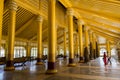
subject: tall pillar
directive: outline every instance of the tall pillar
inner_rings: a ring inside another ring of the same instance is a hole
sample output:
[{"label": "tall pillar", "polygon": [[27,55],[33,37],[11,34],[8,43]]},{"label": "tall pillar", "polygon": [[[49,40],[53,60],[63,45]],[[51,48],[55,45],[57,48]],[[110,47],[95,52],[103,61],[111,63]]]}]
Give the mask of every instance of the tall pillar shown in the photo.
[{"label": "tall pillar", "polygon": [[76,42],[75,49],[76,47],[75,51],[76,49],[75,53],[78,58],[77,54],[78,56],[78,35],[76,33]]},{"label": "tall pillar", "polygon": [[88,44],[88,27],[87,26],[83,27],[85,28],[85,44],[84,55],[84,59],[85,57],[84,61],[86,64],[89,60],[89,58],[88,47],[89,49]]},{"label": "tall pillar", "polygon": [[13,61],[14,57],[13,59],[14,53],[14,46],[15,34],[15,30],[16,16],[17,6],[15,2],[12,0],[8,0],[10,1],[9,4],[9,21],[8,34],[8,52],[6,57],[7,61],[6,62],[6,66],[4,70],[14,70],[15,69],[14,66]]},{"label": "tall pillar", "polygon": [[99,53],[98,42],[96,40],[96,57],[98,58],[99,57]]},{"label": "tall pillar", "polygon": [[118,46],[117,49],[118,60],[120,60],[120,48]]},{"label": "tall pillar", "polygon": [[44,46],[42,46],[42,56],[45,55],[44,50]]},{"label": "tall pillar", "polygon": [[61,52],[61,47],[59,45],[58,50],[58,55],[61,55],[60,50]]},{"label": "tall pillar", "polygon": [[80,60],[79,62],[83,62],[84,60],[83,45],[83,38],[82,37],[83,33],[81,32],[83,32],[83,28],[82,25],[83,25],[81,21],[82,20],[78,20],[78,31],[79,35],[78,33],[79,39],[79,48],[80,52],[79,50],[80,54],[79,53],[80,57],[79,61]]},{"label": "tall pillar", "polygon": [[56,59],[57,59],[57,55],[59,55],[58,52],[58,34],[57,36],[58,32],[57,34],[58,30],[58,27],[60,26],[56,25],[56,30],[55,28],[56,32],[55,30],[56,40],[56,42],[55,40],[56,44],[56,47],[55,52],[56,50],[55,55]]},{"label": "tall pillar", "polygon": [[66,43],[66,29],[64,29],[64,58],[66,59],[67,56],[66,51],[66,46],[67,48]]},{"label": "tall pillar", "polygon": [[31,48],[29,43],[28,41],[26,48],[27,57],[30,58],[31,56]]},{"label": "tall pillar", "polygon": [[8,41],[6,39],[5,44],[5,57],[7,55],[8,51]]},{"label": "tall pillar", "polygon": [[68,18],[68,29],[69,43],[69,62],[68,66],[76,66],[76,64],[74,62],[74,50],[73,37],[73,12],[71,8],[68,8],[67,12]]},{"label": "tall pillar", "polygon": [[93,57],[93,46],[92,35],[92,31],[89,31],[90,41],[90,58],[92,61]]},{"label": "tall pillar", "polygon": [[96,56],[98,59],[99,55],[98,43],[97,36],[96,39]]},{"label": "tall pillar", "polygon": [[2,36],[2,26],[3,16],[4,4],[4,0],[1,0],[0,3],[0,48],[1,46],[1,41],[2,39],[1,40]]},{"label": "tall pillar", "polygon": [[56,47],[56,40],[57,36],[56,38],[56,32],[55,19],[55,10],[56,0],[48,0],[48,52],[49,50],[48,55],[48,68],[46,72],[48,74],[57,73],[57,70],[55,65],[55,61]]},{"label": "tall pillar", "polygon": [[93,45],[93,54],[94,60],[96,57],[96,46],[95,39],[95,35],[96,34],[92,33],[92,37]]},{"label": "tall pillar", "polygon": [[111,54],[110,47],[110,43],[108,39],[106,42],[107,56],[109,56],[110,58]]},{"label": "tall pillar", "polygon": [[38,41],[37,39],[38,48],[38,52],[37,61],[36,65],[40,65],[44,63],[41,62],[42,58],[42,28],[43,20],[42,16],[39,15],[37,18],[37,23],[38,29],[37,34],[38,38],[37,36]]},{"label": "tall pillar", "polygon": [[59,54],[59,47],[57,45],[56,48],[57,46],[56,50],[57,48],[55,56],[57,57]]},{"label": "tall pillar", "polygon": [[98,43],[98,48],[99,58],[100,56],[100,45]]}]

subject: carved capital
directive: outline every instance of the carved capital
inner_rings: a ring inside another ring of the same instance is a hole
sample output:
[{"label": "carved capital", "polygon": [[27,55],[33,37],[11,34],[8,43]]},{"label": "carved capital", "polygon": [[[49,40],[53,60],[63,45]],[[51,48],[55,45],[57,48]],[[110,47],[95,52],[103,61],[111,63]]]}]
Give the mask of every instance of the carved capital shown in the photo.
[{"label": "carved capital", "polygon": [[73,15],[73,13],[74,13],[72,8],[68,8],[67,11],[67,15]]},{"label": "carved capital", "polygon": [[77,21],[78,25],[82,25],[85,24],[83,20],[79,19]]},{"label": "carved capital", "polygon": [[67,31],[66,27],[65,29],[64,27],[63,32],[66,33]]},{"label": "carved capital", "polygon": [[90,30],[89,29],[89,33],[92,34],[94,32]]},{"label": "carved capital", "polygon": [[43,17],[40,15],[39,15],[36,20],[37,21],[42,22],[43,21]]},{"label": "carved capital", "polygon": [[87,25],[86,27],[85,25],[84,30],[88,30],[87,31],[90,29]]},{"label": "carved capital", "polygon": [[10,10],[14,10],[17,11],[17,7],[18,7],[15,1],[11,0],[9,3],[9,6],[8,6]]},{"label": "carved capital", "polygon": [[55,26],[57,30],[59,27],[60,26],[56,24]]}]

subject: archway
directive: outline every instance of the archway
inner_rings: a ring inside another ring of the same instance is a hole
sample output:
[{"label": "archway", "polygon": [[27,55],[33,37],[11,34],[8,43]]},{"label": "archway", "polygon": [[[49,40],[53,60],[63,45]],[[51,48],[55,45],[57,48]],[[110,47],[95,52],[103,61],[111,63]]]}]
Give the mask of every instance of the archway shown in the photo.
[{"label": "archway", "polygon": [[106,53],[107,52],[106,48],[101,48],[100,51],[100,56],[103,56],[104,52]]}]

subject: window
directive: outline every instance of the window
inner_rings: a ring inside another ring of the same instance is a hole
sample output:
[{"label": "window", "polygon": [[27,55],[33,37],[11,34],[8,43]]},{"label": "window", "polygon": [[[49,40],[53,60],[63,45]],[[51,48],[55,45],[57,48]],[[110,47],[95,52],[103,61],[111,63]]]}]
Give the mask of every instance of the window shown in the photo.
[{"label": "window", "polygon": [[31,57],[37,57],[37,49],[38,48],[35,47],[31,48]]},{"label": "window", "polygon": [[107,52],[105,48],[101,48],[100,51],[100,56],[103,56],[104,52],[106,53]]},{"label": "window", "polygon": [[48,55],[48,48],[44,48],[43,55]]},{"label": "window", "polygon": [[114,56],[117,54],[117,50],[114,48],[112,48],[111,51],[111,55]]},{"label": "window", "polygon": [[0,49],[0,57],[5,57],[5,50],[2,46]]},{"label": "window", "polygon": [[14,58],[25,57],[26,57],[26,51],[24,47],[14,47]]},{"label": "window", "polygon": [[64,53],[63,49],[60,49],[60,54],[64,55]]}]

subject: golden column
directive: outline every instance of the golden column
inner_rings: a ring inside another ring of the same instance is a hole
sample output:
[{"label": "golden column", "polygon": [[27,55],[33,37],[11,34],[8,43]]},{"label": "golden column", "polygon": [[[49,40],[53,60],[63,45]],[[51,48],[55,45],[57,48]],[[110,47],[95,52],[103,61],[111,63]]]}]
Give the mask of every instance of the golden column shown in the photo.
[{"label": "golden column", "polygon": [[45,55],[44,50],[44,46],[42,46],[42,55]]},{"label": "golden column", "polygon": [[59,47],[58,45],[58,55],[62,54],[60,53],[61,49],[60,45]]},{"label": "golden column", "polygon": [[98,52],[100,58],[100,45],[98,43]]},{"label": "golden column", "polygon": [[96,34],[92,33],[92,37],[93,45],[93,52],[94,60],[96,57],[96,46],[95,39],[95,35]]},{"label": "golden column", "polygon": [[56,40],[57,36],[56,38],[56,32],[55,19],[55,10],[56,0],[48,0],[48,68],[46,72],[48,74],[57,73],[57,70],[55,65],[55,61],[56,47]]},{"label": "golden column", "polygon": [[26,51],[28,59],[29,58],[31,57],[31,51],[30,42],[27,42]]},{"label": "golden column", "polygon": [[99,57],[99,53],[98,44],[98,37],[96,36],[95,42],[96,40],[95,44],[96,43],[95,47],[96,45],[96,57],[98,58]]},{"label": "golden column", "polygon": [[88,47],[89,49],[88,44],[88,27],[86,26],[84,26],[85,30],[85,43],[84,56],[84,61],[85,63],[89,61],[89,58]]},{"label": "golden column", "polygon": [[37,34],[38,38],[37,36],[38,41],[37,39],[38,48],[38,52],[37,61],[36,65],[40,65],[44,63],[41,62],[42,58],[42,28],[43,20],[42,16],[39,15],[37,18],[37,21],[36,19],[38,28]]},{"label": "golden column", "polygon": [[75,47],[76,48],[75,51],[76,49],[75,54],[78,58],[77,54],[78,56],[78,35],[76,33],[76,43]]},{"label": "golden column", "polygon": [[4,0],[1,0],[0,3],[0,46],[1,48],[1,44],[2,32],[2,26],[3,16],[4,4]]},{"label": "golden column", "polygon": [[73,37],[73,10],[70,8],[69,7],[67,11],[68,19],[68,29],[69,43],[69,62],[68,66],[76,66],[76,64],[74,62],[74,50]]},{"label": "golden column", "polygon": [[79,62],[83,62],[84,60],[83,59],[84,55],[83,50],[83,43],[82,34],[83,36],[82,32],[83,32],[82,22],[79,18],[78,21],[78,31],[79,35],[78,33],[79,39],[79,51],[80,55],[79,53],[80,57],[79,61],[80,60]]},{"label": "golden column", "polygon": [[14,68],[15,70],[13,61],[14,57],[13,59],[14,53],[14,46],[15,34],[15,30],[16,16],[17,6],[15,2],[13,1],[15,0],[8,0],[10,1],[9,4],[9,21],[8,34],[8,52],[6,56],[7,61],[6,62],[6,66],[4,70],[14,70]]},{"label": "golden column", "polygon": [[93,42],[92,35],[92,31],[89,30],[90,43],[90,59],[93,59]]},{"label": "golden column", "polygon": [[64,29],[64,58],[66,59],[67,56],[66,51],[66,46],[67,48],[66,43],[66,29]]},{"label": "golden column", "polygon": [[55,52],[56,50],[55,55],[56,58],[58,54],[59,56],[59,52],[58,47],[59,49],[58,42],[58,34],[57,36],[58,32],[57,34],[58,30],[58,25],[56,25],[56,32],[55,30],[56,38],[56,42],[55,40],[56,44],[56,47]]},{"label": "golden column", "polygon": [[110,45],[110,41],[108,40],[107,39],[106,44],[107,56],[110,57],[111,56]]}]

